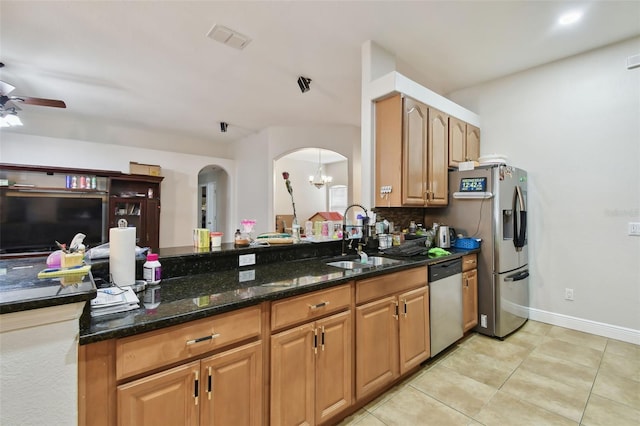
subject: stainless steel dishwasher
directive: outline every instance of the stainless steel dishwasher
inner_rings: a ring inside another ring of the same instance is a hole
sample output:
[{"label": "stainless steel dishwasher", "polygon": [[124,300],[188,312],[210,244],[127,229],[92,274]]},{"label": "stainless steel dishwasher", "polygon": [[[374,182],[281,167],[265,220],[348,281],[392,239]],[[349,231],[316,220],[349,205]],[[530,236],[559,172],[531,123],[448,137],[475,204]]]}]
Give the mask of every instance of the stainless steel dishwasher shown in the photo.
[{"label": "stainless steel dishwasher", "polygon": [[463,336],[462,269],[461,258],[429,265],[428,270],[428,277],[430,301],[430,332],[431,356],[438,354]]}]

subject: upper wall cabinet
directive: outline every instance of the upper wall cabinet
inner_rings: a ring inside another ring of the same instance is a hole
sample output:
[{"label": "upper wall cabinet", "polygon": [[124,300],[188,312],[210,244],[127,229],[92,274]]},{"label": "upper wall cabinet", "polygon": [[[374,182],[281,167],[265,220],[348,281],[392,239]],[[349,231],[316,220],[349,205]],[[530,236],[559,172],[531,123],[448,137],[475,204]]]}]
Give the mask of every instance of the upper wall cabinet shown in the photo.
[{"label": "upper wall cabinet", "polygon": [[448,127],[449,119],[448,115],[413,99],[399,94],[376,102],[376,141],[375,146],[376,168],[375,181],[376,199],[375,206],[380,207],[399,207],[403,206],[422,207],[431,207],[446,206],[448,201]]},{"label": "upper wall cabinet", "polygon": [[456,168],[460,162],[469,161],[478,161],[480,150],[480,128],[467,123],[454,117],[449,117],[449,167]]}]

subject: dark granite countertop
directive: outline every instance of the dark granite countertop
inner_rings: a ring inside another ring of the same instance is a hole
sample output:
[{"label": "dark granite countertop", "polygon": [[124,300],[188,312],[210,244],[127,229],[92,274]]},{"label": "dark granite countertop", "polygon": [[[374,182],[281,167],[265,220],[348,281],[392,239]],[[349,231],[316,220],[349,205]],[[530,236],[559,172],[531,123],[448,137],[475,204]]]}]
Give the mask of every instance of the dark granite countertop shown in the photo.
[{"label": "dark granite countertop", "polygon": [[[140,308],[134,310],[92,318],[88,302],[80,321],[80,345],[115,338],[124,337],[183,323],[248,306],[314,291],[352,281],[453,259],[479,250],[451,250],[453,255],[432,259],[422,256],[399,258],[396,264],[364,269],[343,269],[326,265],[329,260],[342,260],[339,241],[316,244],[299,244],[282,246],[237,248],[225,243],[220,250],[199,250],[188,247],[160,249],[159,254],[163,269],[163,279],[159,285],[149,286],[139,294]],[[92,262],[92,273],[87,275],[80,284],[62,286],[59,279],[37,279],[37,273],[46,267],[46,258],[27,258],[0,261],[0,314],[90,300],[96,296],[96,284],[108,276],[108,260]],[[238,255],[255,253],[256,265],[238,267]],[[136,261],[136,276],[141,278],[143,258]]]},{"label": "dark granite countertop", "polygon": [[166,279],[156,286],[150,286],[144,291],[138,294],[141,301],[141,307],[136,310],[81,322],[80,337],[80,345],[113,338],[118,338],[179,324],[244,307],[297,295],[330,287],[351,281],[454,259],[479,250],[454,250],[452,255],[433,259],[422,256],[399,258],[397,264],[357,270],[343,269],[327,265],[327,261],[341,258],[336,255],[262,264],[222,271],[208,272]]},{"label": "dark granite countertop", "polygon": [[91,300],[96,296],[96,288],[91,273],[83,276],[81,281],[76,283],[74,279],[69,277],[40,279],[37,276],[40,271],[47,268],[46,257],[37,257],[8,260],[0,260],[0,314],[4,314],[28,310]]}]

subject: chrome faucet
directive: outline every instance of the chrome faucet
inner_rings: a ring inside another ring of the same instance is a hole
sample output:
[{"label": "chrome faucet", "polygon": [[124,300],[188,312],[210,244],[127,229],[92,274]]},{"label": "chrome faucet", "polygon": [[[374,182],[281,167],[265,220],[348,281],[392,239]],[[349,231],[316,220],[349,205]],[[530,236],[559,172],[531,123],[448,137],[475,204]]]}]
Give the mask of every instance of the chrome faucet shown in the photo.
[{"label": "chrome faucet", "polygon": [[[342,256],[346,255],[345,245],[347,237],[347,225],[346,227],[347,214],[350,209],[354,207],[360,207],[364,211],[365,215],[363,219],[363,223],[361,227],[361,236],[362,234],[361,243],[366,245],[368,236],[367,234],[368,230],[367,228],[368,220],[368,216],[367,209],[363,206],[359,204],[352,204],[347,207],[343,215],[342,232]],[[347,248],[351,249],[353,240],[350,238],[349,247]]]}]

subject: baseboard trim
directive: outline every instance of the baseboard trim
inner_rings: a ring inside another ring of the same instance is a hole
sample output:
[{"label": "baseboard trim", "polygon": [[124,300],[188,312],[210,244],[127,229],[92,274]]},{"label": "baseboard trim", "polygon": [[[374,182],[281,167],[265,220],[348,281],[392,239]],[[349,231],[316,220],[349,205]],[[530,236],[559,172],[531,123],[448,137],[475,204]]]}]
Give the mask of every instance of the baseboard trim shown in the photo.
[{"label": "baseboard trim", "polygon": [[571,329],[631,343],[640,345],[640,330],[632,329],[570,316],[541,310],[533,308],[529,308],[529,319]]}]

